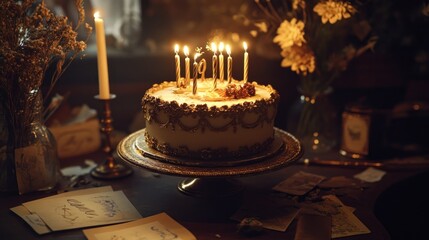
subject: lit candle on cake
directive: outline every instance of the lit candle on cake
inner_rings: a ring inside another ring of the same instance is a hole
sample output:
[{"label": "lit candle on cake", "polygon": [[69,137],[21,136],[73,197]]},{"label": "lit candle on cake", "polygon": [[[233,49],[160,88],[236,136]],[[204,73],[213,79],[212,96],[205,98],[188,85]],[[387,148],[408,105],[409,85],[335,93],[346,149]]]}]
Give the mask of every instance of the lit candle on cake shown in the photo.
[{"label": "lit candle on cake", "polygon": [[188,46],[184,46],[185,62],[185,86],[188,86],[190,81],[190,65],[189,54],[189,50]]},{"label": "lit candle on cake", "polygon": [[207,60],[203,59],[199,62],[198,68],[198,72],[201,76],[201,81],[204,81],[205,79],[206,65],[206,61]]},{"label": "lit candle on cake", "polygon": [[197,53],[194,55],[193,70],[193,94],[195,95],[197,92],[197,80],[198,74],[199,68],[198,70],[198,65],[197,61],[196,61],[199,56],[199,53]]},{"label": "lit candle on cake", "polygon": [[232,64],[231,49],[230,45],[226,45],[226,51],[228,55],[227,64],[227,75],[228,83],[231,83],[232,79]]},{"label": "lit candle on cake", "polygon": [[174,48],[175,54],[175,58],[176,74],[176,81],[177,87],[180,87],[180,58],[178,54],[179,50],[179,46],[177,43]]},{"label": "lit candle on cake", "polygon": [[214,88],[216,88],[217,84],[217,73],[218,59],[216,54],[217,50],[217,47],[215,43],[212,43],[211,46],[211,50],[213,51],[212,66],[213,79],[214,83]]},{"label": "lit candle on cake", "polygon": [[224,80],[224,57],[222,51],[223,53],[224,47],[224,43],[222,42],[220,42],[219,47],[219,76],[220,82],[223,82]]},{"label": "lit candle on cake", "polygon": [[248,80],[248,56],[247,47],[248,47],[246,42],[243,42],[243,47],[245,51],[244,54],[244,71],[243,78],[244,82],[247,82]]},{"label": "lit candle on cake", "polygon": [[107,58],[106,47],[104,27],[104,21],[100,17],[98,10],[94,15],[96,34],[97,56],[99,82],[99,99],[110,99],[109,79],[108,72]]}]

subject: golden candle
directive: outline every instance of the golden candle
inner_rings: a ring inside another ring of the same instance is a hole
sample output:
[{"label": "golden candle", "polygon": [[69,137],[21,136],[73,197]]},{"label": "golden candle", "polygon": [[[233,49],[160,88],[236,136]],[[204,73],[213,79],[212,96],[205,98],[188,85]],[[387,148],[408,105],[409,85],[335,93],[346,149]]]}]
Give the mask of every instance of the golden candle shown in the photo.
[{"label": "golden candle", "polygon": [[224,80],[224,57],[222,51],[223,53],[224,47],[224,43],[222,42],[220,42],[219,47],[219,76],[220,82],[223,82]]},{"label": "golden candle", "polygon": [[206,65],[206,61],[207,60],[203,59],[199,62],[198,69],[198,73],[199,73],[201,77],[201,81],[204,81],[205,79]]},{"label": "golden candle", "polygon": [[98,10],[94,15],[95,26],[96,32],[97,57],[98,70],[99,86],[99,99],[110,99],[109,79],[108,72],[107,58],[106,47],[104,27],[104,21],[100,17]]},{"label": "golden candle", "polygon": [[197,85],[198,69],[198,65],[197,61],[196,61],[199,55],[197,52],[194,56],[193,71],[193,94],[194,96],[197,92]]},{"label": "golden candle", "polygon": [[174,48],[175,54],[175,58],[176,74],[176,83],[177,87],[180,87],[180,56],[178,54],[179,50],[179,46],[177,43]]},{"label": "golden candle", "polygon": [[248,55],[247,48],[248,47],[246,42],[243,42],[243,47],[245,51],[244,54],[244,69],[243,78],[244,82],[247,82],[248,80],[248,63],[249,59]]},{"label": "golden candle", "polygon": [[216,88],[217,84],[217,73],[218,59],[216,54],[217,50],[217,47],[215,43],[212,43],[211,45],[211,49],[213,52],[212,64],[212,68],[214,88]]},{"label": "golden candle", "polygon": [[228,55],[227,64],[227,69],[228,83],[231,83],[232,79],[232,64],[231,49],[230,45],[226,45],[226,51]]},{"label": "golden candle", "polygon": [[189,54],[189,50],[188,46],[184,46],[185,62],[185,87],[189,85],[190,79],[190,65]]}]

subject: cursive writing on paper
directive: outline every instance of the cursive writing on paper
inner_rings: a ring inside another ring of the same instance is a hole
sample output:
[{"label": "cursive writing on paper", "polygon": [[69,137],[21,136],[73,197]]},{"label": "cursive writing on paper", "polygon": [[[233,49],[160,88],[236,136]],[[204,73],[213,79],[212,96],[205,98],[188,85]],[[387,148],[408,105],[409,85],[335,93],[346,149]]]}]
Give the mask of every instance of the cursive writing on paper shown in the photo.
[{"label": "cursive writing on paper", "polygon": [[94,217],[98,216],[98,215],[95,210],[89,208],[85,206],[86,205],[78,200],[74,199],[67,199],[67,201],[71,207],[74,207],[79,210],[79,211],[84,213],[86,217],[90,218],[94,218]]}]

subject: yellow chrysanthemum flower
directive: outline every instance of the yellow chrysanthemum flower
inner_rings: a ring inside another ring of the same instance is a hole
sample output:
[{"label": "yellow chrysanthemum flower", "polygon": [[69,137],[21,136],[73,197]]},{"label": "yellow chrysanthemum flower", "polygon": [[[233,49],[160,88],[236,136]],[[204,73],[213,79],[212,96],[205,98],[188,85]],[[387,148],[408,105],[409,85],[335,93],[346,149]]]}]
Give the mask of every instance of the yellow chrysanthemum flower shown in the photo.
[{"label": "yellow chrysanthemum flower", "polygon": [[296,72],[297,74],[301,74],[305,75],[308,73],[314,72],[315,68],[315,57],[313,52],[309,49],[307,45],[300,46],[293,46],[282,50],[281,55],[283,58],[281,65],[283,67],[290,67],[292,71]]},{"label": "yellow chrysanthemum flower", "polygon": [[357,11],[349,2],[345,2],[340,0],[328,0],[317,3],[313,9],[313,11],[317,13],[322,19],[322,23],[327,23],[329,20],[329,23],[333,24],[338,21],[344,18],[345,19],[349,18]]},{"label": "yellow chrysanthemum flower", "polygon": [[294,45],[301,46],[303,42],[304,43],[305,43],[304,34],[304,23],[301,21],[294,18],[290,21],[290,22],[286,20],[283,21],[277,30],[277,35],[273,40],[273,42],[278,43],[282,49],[284,49],[290,47]]},{"label": "yellow chrysanthemum flower", "polygon": [[300,7],[303,9],[305,8],[305,0],[293,0],[292,4],[292,8],[293,10],[297,10],[299,6]]}]

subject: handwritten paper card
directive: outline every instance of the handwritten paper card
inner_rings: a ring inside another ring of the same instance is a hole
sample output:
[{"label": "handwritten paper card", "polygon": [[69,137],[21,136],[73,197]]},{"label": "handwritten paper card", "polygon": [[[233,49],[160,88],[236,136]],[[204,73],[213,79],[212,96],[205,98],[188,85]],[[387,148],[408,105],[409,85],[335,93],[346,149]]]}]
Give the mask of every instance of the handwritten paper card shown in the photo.
[{"label": "handwritten paper card", "polygon": [[[27,222],[34,231],[39,234],[45,234],[51,232],[51,231],[48,227],[39,216],[35,213],[30,212],[27,208],[22,205],[9,209],[20,217],[26,222]],[[74,196],[102,192],[113,191],[112,186],[105,186],[101,187],[89,188],[85,189],[72,191],[50,196],[43,199],[55,198],[69,196]],[[39,201],[42,199],[34,200],[35,201]],[[32,200],[31,202],[27,202],[31,205]]]},{"label": "handwritten paper card", "polygon": [[86,236],[88,240],[109,240],[116,239],[139,240],[147,239],[148,240],[165,240],[169,239],[173,240],[196,240],[196,237],[189,231],[165,213],[161,213],[156,215],[141,219],[126,223],[109,226],[83,230],[84,235]]},{"label": "handwritten paper card", "polygon": [[121,190],[112,192],[106,192],[74,196],[69,196],[45,199],[30,202],[22,204],[31,212],[35,212],[48,226],[51,230],[56,231],[70,229],[116,223],[134,220],[142,217]]},{"label": "handwritten paper card", "polygon": [[273,187],[273,190],[284,192],[289,194],[301,196],[307,193],[323,180],[325,179],[325,177],[319,175],[308,173],[301,171],[300,171]]}]

